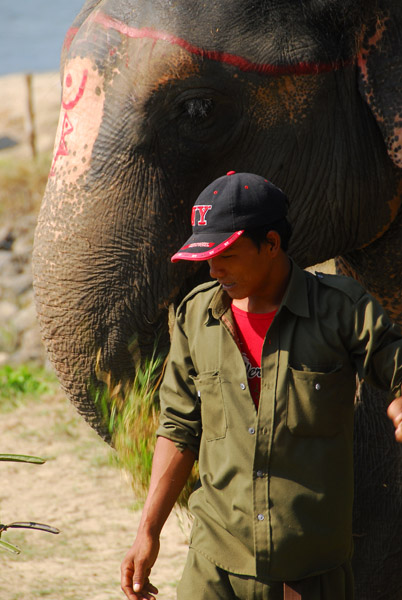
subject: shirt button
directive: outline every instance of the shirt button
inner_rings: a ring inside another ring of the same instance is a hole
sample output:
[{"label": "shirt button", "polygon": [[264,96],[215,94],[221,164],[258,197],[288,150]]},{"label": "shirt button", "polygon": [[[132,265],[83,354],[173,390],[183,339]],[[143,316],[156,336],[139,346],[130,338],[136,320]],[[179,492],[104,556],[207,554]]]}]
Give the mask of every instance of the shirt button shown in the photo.
[{"label": "shirt button", "polygon": [[241,383],[240,386],[241,389],[244,390],[246,389],[246,385],[243,383]]},{"label": "shirt button", "polygon": [[258,478],[259,477],[263,477],[264,473],[262,470],[257,470],[256,474]]},{"label": "shirt button", "polygon": [[264,516],[263,514],[258,514],[258,515],[257,517],[259,521],[263,521],[265,517]]},{"label": "shirt button", "polygon": [[252,427],[251,426],[248,430],[249,434],[253,435],[254,433],[255,435],[255,429]]},{"label": "shirt button", "polygon": [[318,383],[315,384],[315,388],[318,392],[321,388],[321,385]]}]

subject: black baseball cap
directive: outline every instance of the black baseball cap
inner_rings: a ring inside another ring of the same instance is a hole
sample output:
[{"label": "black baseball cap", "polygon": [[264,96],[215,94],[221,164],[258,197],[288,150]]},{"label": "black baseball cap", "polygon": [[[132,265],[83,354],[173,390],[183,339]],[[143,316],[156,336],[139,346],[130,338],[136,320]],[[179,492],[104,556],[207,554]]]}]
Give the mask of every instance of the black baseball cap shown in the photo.
[{"label": "black baseball cap", "polygon": [[191,221],[193,233],[177,253],[172,256],[171,261],[176,262],[182,260],[200,261],[209,259],[223,252],[239,238],[246,229],[251,229],[266,225],[271,225],[285,218],[287,214],[288,199],[282,191],[263,177],[255,174],[230,171],[225,175],[215,180],[202,191],[192,209]]}]

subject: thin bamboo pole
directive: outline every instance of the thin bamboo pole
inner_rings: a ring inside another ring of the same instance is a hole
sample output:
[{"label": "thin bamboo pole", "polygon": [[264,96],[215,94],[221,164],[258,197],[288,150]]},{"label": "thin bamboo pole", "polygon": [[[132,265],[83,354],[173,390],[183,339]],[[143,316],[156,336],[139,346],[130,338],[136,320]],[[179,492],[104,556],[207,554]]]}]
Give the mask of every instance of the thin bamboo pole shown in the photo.
[{"label": "thin bamboo pole", "polygon": [[26,127],[26,131],[29,145],[31,150],[32,158],[35,159],[37,155],[36,141],[35,120],[35,116],[33,96],[33,81],[32,74],[28,73],[25,77],[26,81],[27,95],[27,106]]}]

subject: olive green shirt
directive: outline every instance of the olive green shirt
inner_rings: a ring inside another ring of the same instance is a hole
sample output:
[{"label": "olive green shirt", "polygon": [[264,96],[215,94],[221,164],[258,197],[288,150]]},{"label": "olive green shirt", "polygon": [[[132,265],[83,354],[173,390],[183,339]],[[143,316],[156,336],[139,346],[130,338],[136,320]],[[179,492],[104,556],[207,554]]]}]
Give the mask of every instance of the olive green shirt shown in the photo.
[{"label": "olive green shirt", "polygon": [[284,298],[264,341],[261,362],[261,393],[258,413],[248,389],[246,370],[237,342],[230,306],[231,300],[215,281],[198,287],[185,298],[178,310],[169,359],[160,393],[161,413],[158,434],[194,451],[199,457],[200,485],[190,498],[190,508],[195,517],[190,545],[221,568],[234,573],[277,580],[296,580],[335,568],[350,558],[352,550],[353,456],[353,414],[356,376],[398,397],[402,376],[402,338],[379,304],[353,279],[319,273],[315,276],[302,270],[292,263],[291,277]]}]

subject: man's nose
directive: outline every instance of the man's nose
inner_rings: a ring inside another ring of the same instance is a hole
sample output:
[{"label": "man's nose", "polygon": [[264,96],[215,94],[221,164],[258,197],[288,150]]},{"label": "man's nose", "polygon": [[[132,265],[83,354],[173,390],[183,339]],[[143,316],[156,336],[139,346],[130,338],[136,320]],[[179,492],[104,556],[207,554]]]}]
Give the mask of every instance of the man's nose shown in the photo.
[{"label": "man's nose", "polygon": [[217,258],[213,258],[208,260],[208,262],[210,270],[210,276],[213,278],[217,279],[222,276],[223,273],[222,264]]}]

